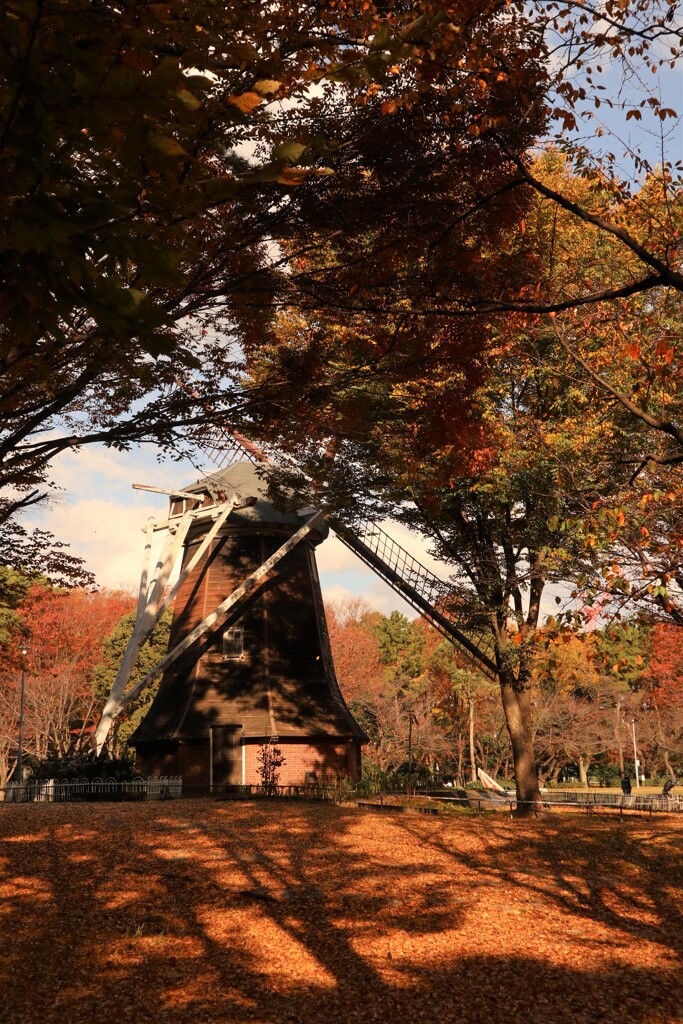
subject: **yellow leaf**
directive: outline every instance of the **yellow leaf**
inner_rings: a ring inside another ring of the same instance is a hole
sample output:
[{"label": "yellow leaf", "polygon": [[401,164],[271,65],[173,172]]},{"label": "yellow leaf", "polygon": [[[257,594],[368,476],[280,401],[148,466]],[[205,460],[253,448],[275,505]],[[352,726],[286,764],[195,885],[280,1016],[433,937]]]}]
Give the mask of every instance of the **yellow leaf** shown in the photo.
[{"label": "yellow leaf", "polygon": [[276,179],[279,183],[296,186],[302,184],[309,177],[323,177],[333,175],[334,171],[329,168],[310,168],[292,167],[290,168],[284,168],[279,174]]},{"label": "yellow leaf", "polygon": [[257,93],[263,96],[277,92],[282,84],[280,81],[268,79],[263,79],[258,81],[254,84],[254,88]]},{"label": "yellow leaf", "polygon": [[150,144],[155,148],[167,156],[186,156],[188,155],[184,148],[173,138],[165,136],[155,136],[150,139]]},{"label": "yellow leaf", "polygon": [[395,99],[384,101],[381,105],[380,110],[382,115],[390,115],[395,113],[398,109],[398,103]]}]

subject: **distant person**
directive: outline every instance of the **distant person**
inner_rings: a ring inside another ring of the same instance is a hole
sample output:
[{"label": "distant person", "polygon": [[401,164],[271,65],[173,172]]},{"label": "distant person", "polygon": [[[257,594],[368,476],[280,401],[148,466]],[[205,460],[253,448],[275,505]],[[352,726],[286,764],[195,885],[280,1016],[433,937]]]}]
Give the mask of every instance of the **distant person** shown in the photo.
[{"label": "distant person", "polygon": [[668,779],[665,783],[662,790],[662,797],[669,797],[674,787],[679,783],[679,779],[678,778],[674,779]]},{"label": "distant person", "polygon": [[621,786],[622,792],[624,796],[630,796],[632,792],[632,788],[630,778],[626,776],[624,776],[621,781]]}]

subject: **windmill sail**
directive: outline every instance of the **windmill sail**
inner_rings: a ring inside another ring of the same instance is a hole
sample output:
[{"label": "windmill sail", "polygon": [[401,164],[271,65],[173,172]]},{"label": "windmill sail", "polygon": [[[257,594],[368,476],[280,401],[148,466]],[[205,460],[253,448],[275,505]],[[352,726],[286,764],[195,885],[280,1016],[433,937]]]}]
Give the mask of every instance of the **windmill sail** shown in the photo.
[{"label": "windmill sail", "polygon": [[479,779],[485,789],[505,795],[505,789],[501,786],[489,775],[481,768],[477,768],[477,774]]}]

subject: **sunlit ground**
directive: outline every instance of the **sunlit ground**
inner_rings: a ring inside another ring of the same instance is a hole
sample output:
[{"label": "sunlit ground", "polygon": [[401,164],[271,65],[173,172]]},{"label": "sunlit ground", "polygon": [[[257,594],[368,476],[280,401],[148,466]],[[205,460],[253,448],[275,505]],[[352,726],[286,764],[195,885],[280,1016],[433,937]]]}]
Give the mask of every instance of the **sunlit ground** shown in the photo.
[{"label": "sunlit ground", "polygon": [[2,939],[0,1016],[4,1024],[159,1021],[164,1022],[428,1022],[605,1022],[648,1024],[683,1020],[681,885],[683,878],[683,824],[678,817],[652,819],[561,815],[541,822],[517,823],[502,815],[437,819],[300,803],[217,803],[196,800],[170,803],[0,806],[0,933]]}]

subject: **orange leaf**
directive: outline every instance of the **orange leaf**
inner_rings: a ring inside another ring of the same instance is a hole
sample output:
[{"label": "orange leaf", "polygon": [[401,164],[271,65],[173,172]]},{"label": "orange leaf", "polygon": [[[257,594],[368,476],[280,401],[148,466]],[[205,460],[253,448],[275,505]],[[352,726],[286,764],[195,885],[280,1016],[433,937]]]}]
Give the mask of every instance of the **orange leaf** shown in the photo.
[{"label": "orange leaf", "polygon": [[245,114],[251,113],[262,101],[262,97],[255,92],[246,92],[246,93],[235,95],[228,97],[228,102],[236,107]]}]

